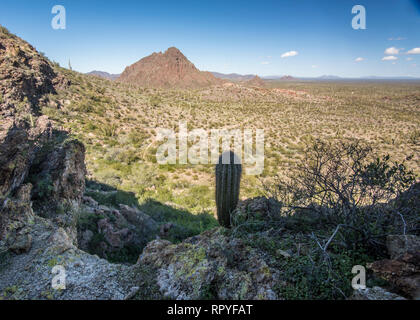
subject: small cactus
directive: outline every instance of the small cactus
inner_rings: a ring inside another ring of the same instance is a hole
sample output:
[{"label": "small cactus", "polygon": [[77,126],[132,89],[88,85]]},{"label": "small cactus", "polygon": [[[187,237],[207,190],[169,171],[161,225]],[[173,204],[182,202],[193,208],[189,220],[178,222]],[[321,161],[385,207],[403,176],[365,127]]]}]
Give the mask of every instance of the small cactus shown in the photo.
[{"label": "small cactus", "polygon": [[[231,212],[236,208],[239,198],[240,182],[242,170],[242,165],[241,165],[238,157],[231,151],[227,151],[220,156],[215,172],[216,174],[216,197],[217,213],[219,224],[225,227],[229,228],[231,223],[230,218]],[[228,159],[230,160],[227,165],[222,162],[223,158],[227,159],[224,162]],[[237,163],[235,165],[235,158]]]}]

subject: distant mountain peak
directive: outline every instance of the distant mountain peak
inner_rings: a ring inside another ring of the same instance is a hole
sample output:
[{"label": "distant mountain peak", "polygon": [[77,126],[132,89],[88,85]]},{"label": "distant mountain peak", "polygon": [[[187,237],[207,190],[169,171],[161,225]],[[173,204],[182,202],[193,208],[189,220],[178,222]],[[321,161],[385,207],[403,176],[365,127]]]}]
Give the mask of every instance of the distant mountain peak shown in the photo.
[{"label": "distant mountain peak", "polygon": [[165,52],[165,54],[172,55],[180,55],[184,57],[184,56],[180,50],[178,48],[174,47],[172,47],[168,48]]},{"label": "distant mountain peak", "polygon": [[295,78],[290,75],[285,75],[280,78],[282,80],[294,80]]},{"label": "distant mountain peak", "polygon": [[209,86],[215,84],[219,84],[220,80],[216,79],[211,73],[198,70],[193,63],[189,61],[179,49],[175,47],[170,47],[164,52],[154,53],[146,57],[127,67],[118,79],[118,81],[135,84],[146,87],[161,88],[195,88]]},{"label": "distant mountain peak", "polygon": [[257,75],[251,79],[244,82],[246,85],[258,87],[264,87],[265,85],[264,81]]},{"label": "distant mountain peak", "polygon": [[106,79],[113,80],[117,79],[120,75],[121,74],[111,74],[107,72],[95,70],[87,73],[85,74],[90,75],[91,75],[102,78]]}]

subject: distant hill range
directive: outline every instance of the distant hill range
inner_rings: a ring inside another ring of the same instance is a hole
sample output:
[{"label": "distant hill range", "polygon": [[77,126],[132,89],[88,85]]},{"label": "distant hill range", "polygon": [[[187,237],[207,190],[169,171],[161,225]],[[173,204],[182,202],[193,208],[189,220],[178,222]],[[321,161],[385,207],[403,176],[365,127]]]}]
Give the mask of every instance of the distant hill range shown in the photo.
[{"label": "distant hill range", "polygon": [[390,77],[382,76],[365,76],[367,77],[362,77],[359,79],[377,80],[418,80],[420,79],[419,77],[407,76],[393,76],[395,77],[388,76]]},{"label": "distant hill range", "polygon": [[157,88],[199,88],[221,83],[222,81],[209,72],[199,71],[176,47],[171,47],[164,52],[154,53],[125,68],[124,72],[120,76],[117,80],[125,83],[136,84],[144,87]]},{"label": "distant hill range", "polygon": [[232,81],[245,81],[252,80],[252,79],[257,76],[252,74],[243,75],[235,73],[226,74],[217,72],[210,72],[217,78]]},{"label": "distant hill range", "polygon": [[295,77],[294,77],[290,75],[274,75],[270,76],[263,76],[262,79],[269,80],[283,80],[290,81],[300,79]]},{"label": "distant hill range", "polygon": [[[170,48],[164,54],[160,53],[155,53],[141,60],[135,64],[142,62],[141,64],[136,66],[138,69],[135,76],[131,70],[126,73],[127,78],[121,80],[124,82],[132,82],[148,87],[174,87],[187,88],[202,87],[214,84],[221,84],[217,79],[234,82],[239,82],[251,86],[264,87],[265,83],[264,80],[289,81],[297,80],[310,81],[348,81],[367,80],[372,81],[413,80],[418,81],[420,78],[409,76],[366,76],[355,78],[350,78],[333,75],[324,75],[317,77],[294,77],[290,75],[268,76],[261,77],[251,74],[244,75],[236,73],[227,74],[216,72],[203,72],[194,67],[194,65],[186,59],[179,50],[175,48]],[[122,74],[111,74],[107,72],[95,70],[85,74],[95,76],[111,80],[117,80]],[[161,70],[158,72],[164,72],[165,68],[172,69],[172,72],[166,74],[160,82],[155,76],[148,79],[148,75],[154,68]],[[167,58],[167,54],[172,50],[176,50],[180,53],[179,60]],[[173,72],[177,64],[181,72]],[[168,60],[168,64],[162,68],[162,62]],[[154,63],[150,60],[158,61],[155,66],[149,65]],[[182,64],[190,66],[183,70]],[[150,57],[154,57],[154,59],[147,59],[148,61],[143,60]]]},{"label": "distant hill range", "polygon": [[333,75],[323,75],[319,77],[316,79],[325,80],[335,80],[342,79],[341,77]]},{"label": "distant hill range", "polygon": [[281,76],[280,80],[295,80],[295,78],[289,75],[286,75],[282,77]]},{"label": "distant hill range", "polygon": [[121,75],[119,74],[111,74],[107,72],[101,71],[97,71],[95,70],[85,74],[90,75],[91,75],[107,79],[112,80],[118,79],[117,78]]}]

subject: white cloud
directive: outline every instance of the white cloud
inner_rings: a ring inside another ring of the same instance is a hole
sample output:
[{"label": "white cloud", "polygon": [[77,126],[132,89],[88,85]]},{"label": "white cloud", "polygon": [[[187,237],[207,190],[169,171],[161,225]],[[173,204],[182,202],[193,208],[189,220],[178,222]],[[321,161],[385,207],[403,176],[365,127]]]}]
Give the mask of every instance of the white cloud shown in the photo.
[{"label": "white cloud", "polygon": [[389,47],[391,48],[387,48],[384,53],[386,55],[394,55],[399,54],[400,49],[398,49],[394,47]]},{"label": "white cloud", "polygon": [[364,58],[360,57],[359,57],[355,59],[355,62],[360,62],[364,60]]},{"label": "white cloud", "polygon": [[404,40],[407,38],[401,37],[394,37],[396,38],[390,37],[392,38],[388,38],[388,40],[393,41],[391,40],[398,41]]},{"label": "white cloud", "polygon": [[292,57],[298,55],[298,52],[296,51],[291,51],[287,52],[281,55],[281,58]]},{"label": "white cloud", "polygon": [[407,54],[420,54],[420,47],[416,47],[418,48],[414,48],[408,51]]},{"label": "white cloud", "polygon": [[271,62],[267,61],[263,61],[264,62],[260,62],[262,63],[260,64],[267,65]]},{"label": "white cloud", "polygon": [[312,65],[312,68],[317,68],[319,66],[315,65]]},{"label": "white cloud", "polygon": [[413,58],[411,57],[407,57],[406,60],[409,61],[413,60]]},{"label": "white cloud", "polygon": [[384,61],[397,60],[398,58],[394,56],[385,56],[387,57],[383,57],[382,60]]}]

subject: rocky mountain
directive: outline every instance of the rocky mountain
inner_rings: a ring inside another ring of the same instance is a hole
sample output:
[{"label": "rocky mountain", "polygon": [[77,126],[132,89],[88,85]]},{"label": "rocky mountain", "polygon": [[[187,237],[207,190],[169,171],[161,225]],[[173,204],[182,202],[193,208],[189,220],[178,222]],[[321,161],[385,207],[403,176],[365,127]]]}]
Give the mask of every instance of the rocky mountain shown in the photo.
[{"label": "rocky mountain", "polygon": [[107,72],[95,70],[85,74],[90,75],[91,75],[106,79],[110,80],[114,80],[118,78],[121,75],[119,74],[111,74]]},{"label": "rocky mountain", "polygon": [[221,82],[209,72],[205,72],[198,70],[176,47],[171,47],[164,52],[154,53],[127,67],[117,80],[122,82],[134,84],[144,87],[159,88],[196,88],[210,86]]}]

